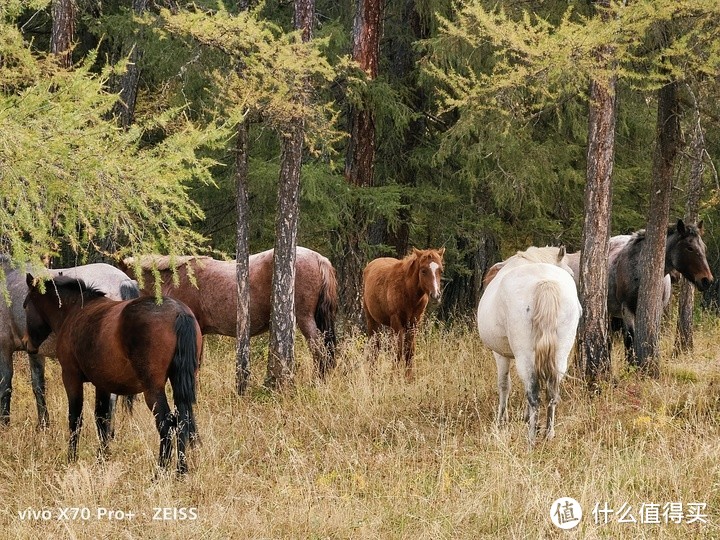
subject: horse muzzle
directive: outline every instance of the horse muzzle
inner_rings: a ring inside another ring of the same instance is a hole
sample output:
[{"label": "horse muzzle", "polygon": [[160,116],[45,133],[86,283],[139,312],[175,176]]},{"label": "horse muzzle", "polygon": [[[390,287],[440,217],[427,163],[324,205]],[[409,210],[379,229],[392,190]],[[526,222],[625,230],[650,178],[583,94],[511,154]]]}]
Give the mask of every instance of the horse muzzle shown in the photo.
[{"label": "horse muzzle", "polygon": [[697,281],[696,284],[697,288],[701,291],[705,291],[709,289],[713,282],[714,281],[712,277],[704,277]]}]

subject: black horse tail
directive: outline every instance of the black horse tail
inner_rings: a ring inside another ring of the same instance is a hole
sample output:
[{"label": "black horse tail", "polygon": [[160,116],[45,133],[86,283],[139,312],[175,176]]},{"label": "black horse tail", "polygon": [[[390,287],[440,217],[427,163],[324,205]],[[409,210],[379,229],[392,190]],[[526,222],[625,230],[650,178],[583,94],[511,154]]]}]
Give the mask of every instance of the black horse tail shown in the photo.
[{"label": "black horse tail", "polygon": [[197,333],[197,323],[195,317],[190,313],[181,313],[177,318],[175,324],[175,331],[177,338],[176,350],[170,366],[169,377],[172,388],[175,403],[194,404],[196,400],[196,384],[195,377],[198,366]]},{"label": "black horse tail", "polygon": [[338,305],[337,279],[335,270],[329,260],[322,258],[319,262],[322,283],[321,284],[320,292],[314,316],[316,325],[322,334],[325,350],[321,364],[319,367],[320,375],[324,376],[328,370],[334,368],[336,364],[336,360],[335,356],[337,339],[335,331],[335,318],[337,313]]},{"label": "black horse tail", "polygon": [[[120,296],[121,300],[131,300],[140,297],[140,290],[138,286],[137,281],[128,279],[120,283]],[[122,397],[123,409],[132,415],[134,403],[136,396],[134,395],[127,395]]]},{"label": "black horse tail", "polygon": [[140,297],[140,290],[137,281],[128,279],[124,281],[120,284],[120,292],[121,300],[131,300]]}]

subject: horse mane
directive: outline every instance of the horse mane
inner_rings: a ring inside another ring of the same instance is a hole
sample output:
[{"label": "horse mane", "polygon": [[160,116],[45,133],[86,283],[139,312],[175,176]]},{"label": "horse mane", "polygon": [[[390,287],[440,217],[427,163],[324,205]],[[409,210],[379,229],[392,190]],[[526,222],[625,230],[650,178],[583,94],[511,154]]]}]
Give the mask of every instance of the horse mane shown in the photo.
[{"label": "horse mane", "polygon": [[521,258],[533,263],[544,263],[557,264],[558,260],[558,256],[560,248],[552,246],[538,247],[532,246],[524,251],[519,251],[513,256],[516,257]]},{"label": "horse mane", "polygon": [[[141,268],[145,270],[156,268],[160,271],[168,270],[174,267],[176,268],[187,264],[194,260],[210,260],[212,257],[204,256],[177,256],[173,257],[165,255],[145,255],[137,258],[139,263]],[[128,267],[135,266],[136,258],[129,257],[123,260],[124,264]]]},{"label": "horse mane", "polygon": [[59,294],[62,291],[77,292],[87,299],[91,299],[101,297],[105,297],[107,294],[96,286],[87,284],[83,279],[74,277],[67,276],[60,274],[52,279],[55,288]]}]

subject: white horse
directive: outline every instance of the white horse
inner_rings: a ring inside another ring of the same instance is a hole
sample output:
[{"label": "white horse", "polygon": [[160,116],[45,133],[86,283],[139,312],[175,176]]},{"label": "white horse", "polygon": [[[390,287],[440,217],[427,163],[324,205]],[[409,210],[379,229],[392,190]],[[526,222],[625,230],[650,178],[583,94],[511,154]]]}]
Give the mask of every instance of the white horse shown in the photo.
[{"label": "white horse", "polygon": [[529,440],[533,445],[539,428],[537,420],[541,387],[545,387],[548,401],[546,439],[554,438],[554,421],[556,405],[559,401],[559,385],[567,370],[568,358],[574,344],[578,323],[582,312],[572,271],[568,265],[564,247],[531,248],[508,258],[488,285],[478,305],[477,324],[481,339],[493,352],[497,364],[499,399],[497,414],[498,425],[508,421],[507,403],[510,389],[509,362],[514,358],[519,376],[524,385],[528,404]]}]

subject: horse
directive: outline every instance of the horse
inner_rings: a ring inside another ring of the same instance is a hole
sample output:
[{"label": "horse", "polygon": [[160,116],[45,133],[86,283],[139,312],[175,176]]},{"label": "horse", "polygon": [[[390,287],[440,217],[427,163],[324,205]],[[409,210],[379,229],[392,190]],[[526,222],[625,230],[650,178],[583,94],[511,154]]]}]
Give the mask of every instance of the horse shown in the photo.
[{"label": "horse", "polygon": [[[189,308],[175,299],[163,297],[160,302],[149,296],[123,301],[110,300],[101,290],[88,285],[81,279],[60,275],[44,284],[44,291],[29,272],[26,276],[28,291],[24,304],[27,323],[23,341],[28,351],[37,352],[39,345],[52,330],[57,336],[56,351],[68,400],[69,438],[68,461],[77,461],[77,444],[82,423],[83,383],[90,381],[96,388],[95,413],[101,455],[106,454],[110,437],[110,394],[131,395],[143,393],[147,404],[153,414],[160,437],[159,466],[164,469],[169,463],[172,450],[172,430],[177,430],[178,473],[187,473],[186,449],[194,430],[193,404],[196,400],[196,372],[199,366],[202,352],[202,337],[198,323]],[[171,412],[165,392],[165,385],[169,379],[177,412]]]},{"label": "horse", "polygon": [[[20,271],[7,255],[0,255],[0,273],[4,275],[4,282],[0,285],[7,293],[7,301],[0,299],[0,424],[9,424],[13,370],[13,353],[24,350],[22,339],[26,329],[26,319],[22,304],[27,292],[25,280],[25,270]],[[69,268],[44,270],[52,276],[63,275],[80,278],[92,283],[94,287],[105,292],[108,297],[116,300],[136,298],[141,294],[136,283],[120,270],[110,265],[102,263],[96,263]],[[47,409],[45,395],[45,357],[55,357],[55,340],[52,334],[41,346],[38,354],[29,354],[32,389],[35,397],[38,415],[38,428],[46,428],[49,424],[49,415]]]},{"label": "horse", "polygon": [[551,439],[555,436],[554,424],[556,407],[559,400],[559,387],[567,369],[568,357],[574,344],[577,328],[582,311],[571,269],[567,264],[565,249],[554,247],[530,248],[507,259],[484,291],[477,308],[477,325],[480,336],[485,345],[491,349],[496,360],[499,401],[496,420],[500,425],[508,421],[507,403],[510,389],[509,362],[514,357],[518,374],[524,385],[528,406],[527,412],[529,443],[534,446],[538,431],[537,420],[541,387],[545,386],[547,397],[546,439]]},{"label": "horse", "polygon": [[[236,263],[232,261],[221,261],[209,257],[193,256],[172,257],[151,255],[138,258],[126,258],[121,266],[127,273],[140,281],[144,294],[153,295],[159,293],[179,299],[193,311],[199,323],[203,334],[217,334],[236,337],[237,297]],[[335,323],[338,301],[336,273],[329,260],[315,251],[299,246],[296,248],[295,307],[296,323],[307,342],[321,379],[335,366],[335,350],[336,344]],[[249,256],[250,320],[250,335],[255,336],[268,331],[270,322],[271,302],[271,289],[274,249]],[[156,271],[161,281],[156,281]],[[178,278],[174,278],[174,267]]]},{"label": "horse", "polygon": [[[625,334],[626,353],[631,364],[636,362],[634,351],[634,340],[635,318],[638,300],[641,269],[642,265],[641,252],[645,237],[645,230],[640,230],[632,234],[609,266],[608,291],[608,310],[610,318],[621,321]],[[707,290],[714,279],[706,258],[706,247],[702,239],[703,225],[702,220],[696,225],[686,224],[679,218],[676,225],[668,228],[666,237],[664,266],[665,280],[669,280],[669,273],[679,273],[701,291]]]},{"label": "horse", "polygon": [[389,257],[378,258],[368,263],[363,272],[363,289],[362,304],[367,326],[368,335],[371,340],[383,325],[391,328],[397,335],[397,360],[398,364],[404,361],[406,376],[411,378],[417,328],[423,316],[430,297],[438,301],[442,293],[440,287],[445,247],[438,249],[419,250],[413,247],[412,252],[401,260]]}]

